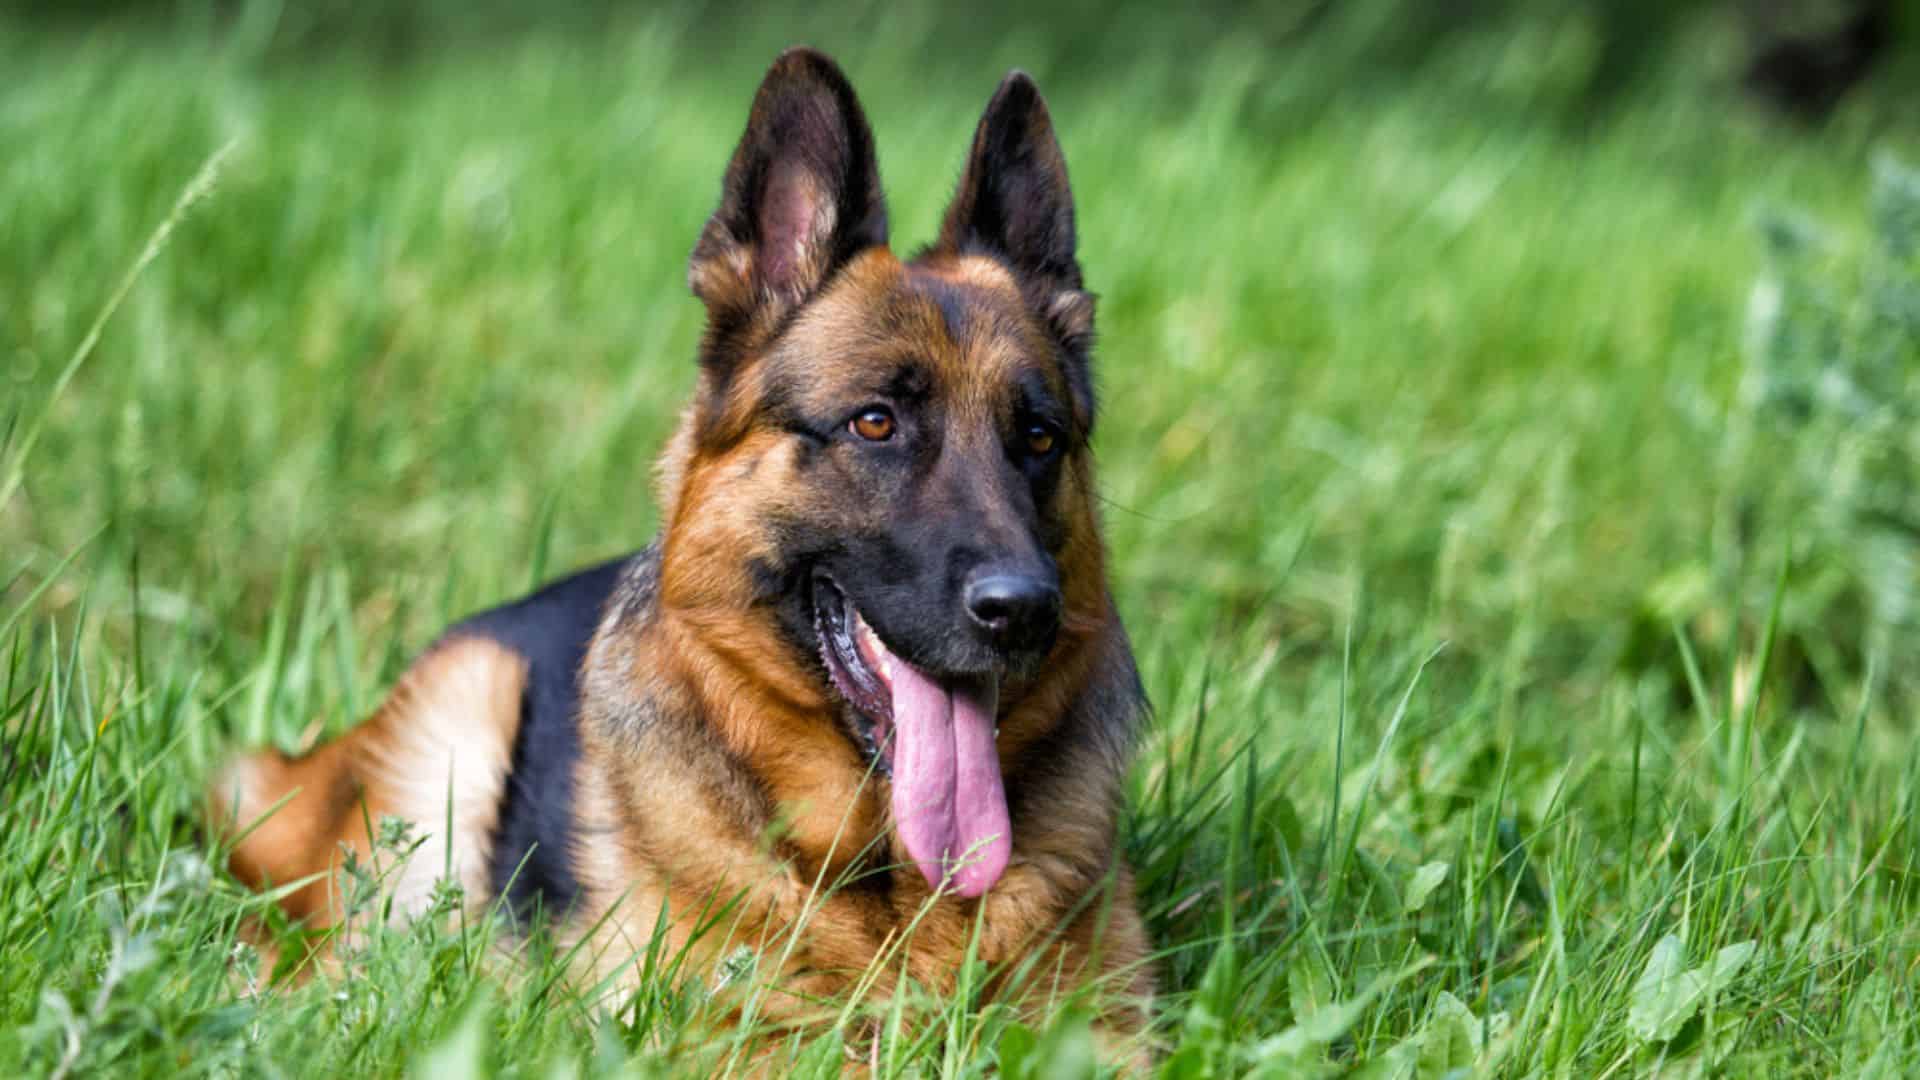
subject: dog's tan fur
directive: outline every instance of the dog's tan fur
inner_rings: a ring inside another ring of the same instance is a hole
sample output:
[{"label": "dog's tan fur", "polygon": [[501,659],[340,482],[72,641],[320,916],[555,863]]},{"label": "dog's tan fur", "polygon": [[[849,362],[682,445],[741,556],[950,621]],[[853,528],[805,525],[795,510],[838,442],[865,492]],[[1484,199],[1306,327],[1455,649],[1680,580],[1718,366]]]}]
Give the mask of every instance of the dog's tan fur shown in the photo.
[{"label": "dog's tan fur", "polygon": [[318,928],[335,924],[345,912],[335,872],[349,850],[365,861],[375,856],[374,838],[382,818],[396,818],[416,825],[425,841],[388,884],[399,912],[414,913],[425,907],[436,881],[447,873],[473,897],[487,896],[486,845],[493,832],[506,780],[525,672],[522,659],[489,640],[456,638],[442,643],[412,664],[376,714],[347,735],[294,760],[269,751],[238,757],[211,786],[213,821],[228,829],[250,829],[235,846],[229,863],[237,878],[257,889],[306,882],[280,902],[290,915]]}]

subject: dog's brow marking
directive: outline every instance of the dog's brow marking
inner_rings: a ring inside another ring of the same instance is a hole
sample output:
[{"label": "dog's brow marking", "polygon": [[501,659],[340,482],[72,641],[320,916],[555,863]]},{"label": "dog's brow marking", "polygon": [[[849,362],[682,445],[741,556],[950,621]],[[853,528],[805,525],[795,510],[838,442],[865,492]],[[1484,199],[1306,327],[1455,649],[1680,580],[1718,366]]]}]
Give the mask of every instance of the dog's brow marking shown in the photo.
[{"label": "dog's brow marking", "polygon": [[927,277],[922,280],[921,290],[932,299],[939,309],[949,335],[957,343],[963,343],[972,331],[973,313],[970,303],[971,299],[964,290],[945,280],[937,277]]},{"label": "dog's brow marking", "polygon": [[990,259],[974,258],[910,267],[907,287],[933,311],[937,311],[952,348],[944,350],[945,385],[977,415],[995,415],[1009,377],[1024,366],[1029,328],[1021,312],[1022,300],[1003,269]]},{"label": "dog's brow marking", "polygon": [[917,401],[926,397],[930,393],[932,381],[923,364],[917,360],[900,363],[893,371],[884,389],[887,395],[901,401]]}]

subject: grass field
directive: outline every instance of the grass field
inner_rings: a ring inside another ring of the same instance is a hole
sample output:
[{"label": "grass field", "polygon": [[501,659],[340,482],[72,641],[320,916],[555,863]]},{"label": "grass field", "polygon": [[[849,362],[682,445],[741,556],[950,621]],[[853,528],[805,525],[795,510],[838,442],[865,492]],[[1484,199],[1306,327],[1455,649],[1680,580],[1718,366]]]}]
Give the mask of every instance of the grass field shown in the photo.
[{"label": "grass field", "polygon": [[[930,237],[981,105],[1006,67],[1028,67],[1048,93],[1074,175],[1087,277],[1101,295],[1101,474],[1114,577],[1157,713],[1133,774],[1126,839],[1161,962],[1156,1042],[1170,1077],[1369,1071],[1369,1075],[1913,1074],[1920,1066],[1918,690],[1916,533],[1859,530],[1831,504],[1849,476],[1842,423],[1772,424],[1748,393],[1771,331],[1815,325],[1801,301],[1852,312],[1873,277],[1872,176],[1920,159],[1920,120],[1883,79],[1816,131],[1770,118],[1726,88],[1739,50],[1727,27],[1704,21],[1606,104],[1589,109],[1573,75],[1594,62],[1594,27],[1562,15],[1444,37],[1418,65],[1370,52],[1383,4],[1360,4],[1295,44],[1278,14],[1263,29],[1087,10],[1038,26],[1011,9],[947,19],[876,5],[855,15],[596,16],[531,32],[484,24],[441,39],[427,23],[302,37],[294,6],[246,5],[237,24],[196,16],[39,24],[0,14],[0,596],[0,1068],[11,1074],[709,1074],[747,1061],[748,1037],[688,1025],[693,990],[663,982],[629,1001],[596,1002],[556,981],[550,956],[504,972],[486,947],[494,926],[416,926],[353,942],[347,979],[246,996],[237,926],[260,906],[209,860],[197,813],[206,771],[238,743],[302,746],[352,723],[444,621],[651,536],[650,462],[692,381],[700,315],[683,268],[760,71],[781,45],[806,39],[840,56],[875,122],[899,247]],[[1078,1076],[1092,1069],[1084,1026],[1070,1013],[1038,1032],[957,1001],[887,1035],[886,1075]],[[1920,319],[1892,340],[1895,383],[1877,416],[1913,416]],[[843,1051],[832,1036],[789,1047],[795,1070],[833,1070]],[[1856,339],[1787,350],[1818,377]],[[1768,256],[1764,221],[1781,237],[1818,236],[1799,260]],[[1920,452],[1896,424],[1886,488]]]}]

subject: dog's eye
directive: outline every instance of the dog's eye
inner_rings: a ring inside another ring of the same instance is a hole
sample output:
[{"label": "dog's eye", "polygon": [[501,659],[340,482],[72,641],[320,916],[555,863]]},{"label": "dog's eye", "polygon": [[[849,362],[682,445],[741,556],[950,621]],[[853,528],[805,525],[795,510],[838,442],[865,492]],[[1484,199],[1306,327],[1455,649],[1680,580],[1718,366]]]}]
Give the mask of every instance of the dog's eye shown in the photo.
[{"label": "dog's eye", "polygon": [[862,411],[849,422],[849,428],[853,433],[866,440],[876,442],[886,441],[894,434],[896,427],[895,417],[885,408],[873,407]]},{"label": "dog's eye", "polygon": [[1025,436],[1028,451],[1035,457],[1043,457],[1051,453],[1055,447],[1057,439],[1055,431],[1048,425],[1036,422],[1029,425],[1026,430]]}]

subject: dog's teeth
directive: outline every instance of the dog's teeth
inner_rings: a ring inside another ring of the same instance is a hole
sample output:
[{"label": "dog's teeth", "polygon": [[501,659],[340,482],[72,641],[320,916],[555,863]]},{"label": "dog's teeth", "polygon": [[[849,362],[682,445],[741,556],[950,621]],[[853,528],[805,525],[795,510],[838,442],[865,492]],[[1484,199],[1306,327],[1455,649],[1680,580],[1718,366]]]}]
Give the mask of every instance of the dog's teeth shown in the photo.
[{"label": "dog's teeth", "polygon": [[892,655],[881,643],[876,634],[865,620],[856,613],[856,636],[863,659],[878,668],[878,674],[884,679],[890,682],[892,677]]}]

